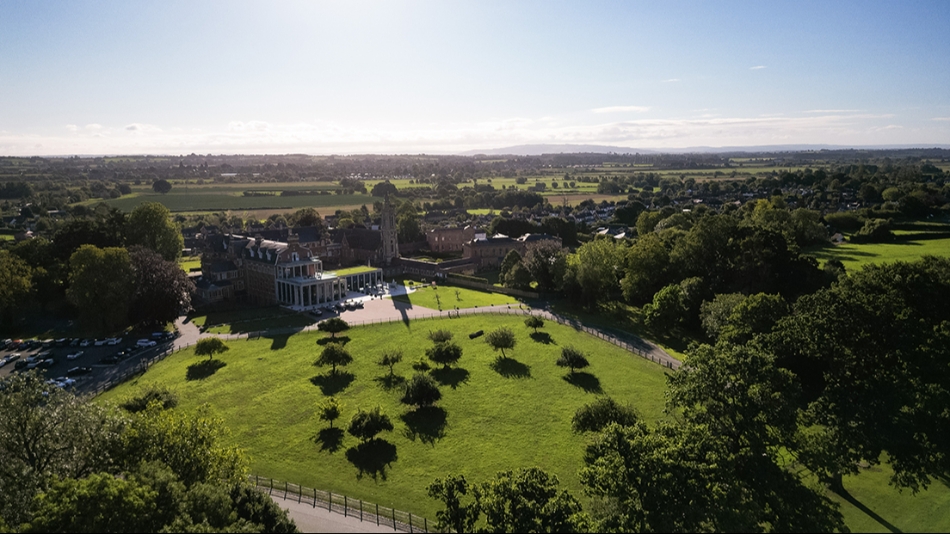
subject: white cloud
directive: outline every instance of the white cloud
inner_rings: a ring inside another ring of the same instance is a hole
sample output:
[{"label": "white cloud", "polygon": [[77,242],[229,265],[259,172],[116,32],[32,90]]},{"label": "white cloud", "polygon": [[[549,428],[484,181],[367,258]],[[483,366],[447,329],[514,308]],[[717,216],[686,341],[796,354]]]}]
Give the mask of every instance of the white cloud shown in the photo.
[{"label": "white cloud", "polygon": [[936,117],[929,120],[933,121],[950,121],[950,117]]},{"label": "white cloud", "polygon": [[671,79],[660,80],[664,83],[669,83],[682,81],[678,78],[669,78]]},{"label": "white cloud", "polygon": [[853,109],[817,109],[815,110],[808,110],[804,113],[820,113],[824,114],[833,113],[857,113],[865,110]]},{"label": "white cloud", "polygon": [[69,124],[65,126],[66,130],[72,132],[77,132],[78,130],[78,126],[74,124]]},{"label": "white cloud", "polygon": [[132,123],[124,127],[124,130],[135,133],[146,132],[161,132],[162,130],[157,126],[149,124],[137,123]]},{"label": "white cloud", "polygon": [[85,129],[91,131],[98,131],[103,129],[103,125],[96,123],[86,124]]},{"label": "white cloud", "polygon": [[762,65],[759,65],[757,66],[750,67],[749,71],[750,70],[757,70],[766,69],[767,67]]},{"label": "white cloud", "polygon": [[605,107],[590,109],[594,113],[608,113],[631,112],[642,113],[650,110],[650,107],[642,106],[613,106],[609,107]]}]

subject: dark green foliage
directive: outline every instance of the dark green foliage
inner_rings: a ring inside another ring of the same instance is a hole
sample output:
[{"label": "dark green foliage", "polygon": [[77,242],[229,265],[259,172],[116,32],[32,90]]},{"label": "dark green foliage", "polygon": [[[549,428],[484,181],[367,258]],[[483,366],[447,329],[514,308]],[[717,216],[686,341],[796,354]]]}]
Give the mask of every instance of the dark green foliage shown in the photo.
[{"label": "dark green foliage", "polygon": [[348,323],[344,320],[338,317],[334,317],[318,323],[318,330],[322,332],[326,332],[331,334],[334,339],[336,334],[347,330],[350,328]]},{"label": "dark green foliage", "polygon": [[67,298],[80,312],[80,318],[90,326],[102,332],[111,332],[125,326],[128,322],[129,308],[134,290],[134,276],[128,251],[123,248],[112,248],[100,249],[90,245],[82,245],[70,258],[69,288],[66,293]]},{"label": "dark green foliage", "polygon": [[171,213],[164,205],[154,202],[146,202],[133,209],[129,215],[125,233],[127,246],[139,245],[155,251],[168,261],[175,261],[180,257],[184,242],[180,229],[171,219]]},{"label": "dark green foliage", "polygon": [[382,413],[380,406],[376,407],[368,411],[359,410],[353,417],[348,428],[348,433],[364,442],[374,439],[376,435],[383,431],[392,431],[394,427],[390,419],[386,414]]},{"label": "dark green foliage", "polygon": [[336,343],[327,343],[318,358],[313,364],[318,367],[331,366],[331,373],[336,374],[337,366],[343,366],[347,365],[353,361],[352,357],[342,344]]},{"label": "dark green foliage", "polygon": [[[458,532],[584,532],[589,530],[589,519],[583,511],[578,500],[565,490],[558,490],[559,481],[556,476],[534,467],[511,471],[499,472],[495,477],[472,488],[461,475],[451,475],[444,479],[436,479],[428,488],[429,496],[442,502],[445,508],[437,512],[440,528],[450,528]],[[467,504],[462,504],[462,497],[472,493],[473,499]],[[486,526],[475,528],[483,515]]]},{"label": "dark green foliage", "polygon": [[503,327],[488,333],[485,338],[486,342],[495,350],[501,350],[503,359],[506,357],[505,349],[513,349],[516,344],[515,336],[511,328]]},{"label": "dark green foliage", "polygon": [[860,230],[850,237],[850,241],[856,243],[873,243],[890,242],[894,240],[894,235],[891,230],[892,226],[890,220],[878,219],[868,219]]},{"label": "dark green foliage", "polygon": [[754,336],[769,333],[777,322],[789,313],[789,307],[783,298],[779,295],[769,295],[761,293],[745,298],[733,308],[724,326],[720,332],[719,340],[737,344],[743,344],[751,341]]},{"label": "dark green foliage", "polygon": [[567,257],[564,249],[554,241],[543,241],[528,245],[522,263],[530,274],[532,279],[537,282],[539,291],[554,291],[559,289],[563,280],[567,265]]},{"label": "dark green foliage", "polygon": [[712,301],[702,302],[700,316],[702,325],[708,336],[713,339],[717,339],[720,333],[726,326],[734,308],[743,301],[746,297],[740,293],[733,293],[729,294],[722,294],[716,295]]},{"label": "dark green foliage", "polygon": [[445,367],[457,363],[462,354],[462,348],[457,344],[453,342],[439,342],[432,347],[426,350],[426,356],[432,361]]},{"label": "dark green foliage", "polygon": [[317,406],[317,412],[318,416],[321,420],[329,422],[331,429],[333,426],[333,421],[340,417],[343,404],[334,397],[329,397]]},{"label": "dark green foliage", "polygon": [[195,346],[194,353],[199,356],[207,355],[211,360],[215,354],[220,354],[229,350],[229,348],[220,338],[214,337],[209,337],[205,338],[199,339]]},{"label": "dark green foliage", "polygon": [[793,313],[780,321],[770,339],[782,365],[796,373],[805,391],[805,420],[815,431],[807,436],[807,454],[800,456],[811,469],[827,480],[837,482],[843,474],[856,472],[858,462],[877,464],[885,453],[894,469],[893,484],[913,489],[926,488],[932,477],[948,472],[950,460],[945,451],[950,450],[950,423],[944,410],[950,400],[950,306],[950,259],[929,257],[914,263],[897,262],[880,266],[869,266],[840,279],[829,288],[797,300]]},{"label": "dark green foliage", "polygon": [[686,317],[686,309],[683,304],[682,291],[678,284],[672,284],[663,288],[654,295],[653,302],[643,307],[643,317],[646,325],[658,331],[667,331],[676,328],[682,324]]},{"label": "dark green foliage", "polygon": [[614,423],[624,426],[631,426],[639,422],[639,417],[633,407],[619,404],[609,396],[600,396],[593,402],[585,405],[577,410],[572,420],[572,428],[575,433],[594,432],[600,432],[610,424]]},{"label": "dark green foliage", "polygon": [[431,341],[436,344],[451,341],[453,335],[450,331],[443,329],[439,329],[437,330],[429,332],[428,336]]},{"label": "dark green foliage", "polygon": [[139,246],[133,246],[129,250],[134,279],[135,292],[130,306],[129,319],[133,324],[154,325],[163,325],[173,321],[182,314],[191,310],[191,295],[195,290],[195,286],[177,262],[164,260],[161,255],[149,249]]},{"label": "dark green foliage", "polygon": [[172,188],[172,184],[166,180],[162,179],[153,181],[152,188],[156,193],[165,194],[171,191]]},{"label": "dark green foliage", "polygon": [[564,367],[568,367],[573,374],[576,369],[581,369],[589,366],[589,362],[581,351],[571,347],[563,347],[560,356],[556,363],[559,366]]},{"label": "dark green foliage", "polygon": [[536,332],[538,328],[542,328],[544,325],[544,321],[542,317],[537,315],[532,315],[525,319],[525,323],[526,327],[531,328]]},{"label": "dark green foliage", "polygon": [[145,410],[151,402],[156,402],[164,409],[168,409],[176,407],[178,403],[178,396],[164,387],[158,387],[152,386],[145,390],[144,394],[132,398],[121,404],[120,407],[129,412],[135,413]]},{"label": "dark green foliage", "polygon": [[437,402],[441,399],[441,393],[434,379],[430,375],[420,373],[414,375],[406,384],[405,392],[401,400],[402,403],[416,406],[429,406]]},{"label": "dark green foliage", "polygon": [[401,351],[397,350],[390,350],[385,352],[384,352],[377,364],[381,366],[388,367],[390,371],[390,376],[394,375],[394,366],[402,361],[403,355]]}]

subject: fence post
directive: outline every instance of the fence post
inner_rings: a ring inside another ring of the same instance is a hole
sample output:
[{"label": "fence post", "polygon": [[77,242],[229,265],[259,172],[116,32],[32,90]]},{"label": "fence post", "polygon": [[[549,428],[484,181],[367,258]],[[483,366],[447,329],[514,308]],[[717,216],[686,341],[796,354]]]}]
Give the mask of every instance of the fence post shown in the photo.
[{"label": "fence post", "polygon": [[328,492],[329,494],[329,500],[328,498],[329,503],[328,507],[328,511],[332,511],[332,492]]},{"label": "fence post", "polygon": [[303,487],[298,485],[298,503],[302,503],[302,499]]},{"label": "fence post", "polygon": [[379,526],[379,505],[377,504],[375,505],[376,511],[376,516],[377,526]]},{"label": "fence post", "polygon": [[412,515],[410,511],[409,516],[409,528],[410,534],[414,533],[413,532],[412,519]]},{"label": "fence post", "polygon": [[285,490],[284,499],[288,498],[287,497],[289,483],[287,482],[285,482]]},{"label": "fence post", "polygon": [[344,516],[347,517],[348,504],[346,495],[344,495]]},{"label": "fence post", "polygon": [[313,505],[314,509],[316,507],[317,499],[317,491],[315,487],[314,489],[314,496]]},{"label": "fence post", "polygon": [[270,493],[272,496],[273,488],[273,480],[271,477],[270,482]]},{"label": "fence post", "polygon": [[427,534],[428,530],[427,523],[427,518],[424,517],[424,530]]},{"label": "fence post", "polygon": [[359,499],[360,520],[362,522],[363,520],[363,501]]},{"label": "fence post", "polygon": [[392,510],[392,514],[393,526],[395,532],[397,530],[396,526],[395,509],[390,509]]}]

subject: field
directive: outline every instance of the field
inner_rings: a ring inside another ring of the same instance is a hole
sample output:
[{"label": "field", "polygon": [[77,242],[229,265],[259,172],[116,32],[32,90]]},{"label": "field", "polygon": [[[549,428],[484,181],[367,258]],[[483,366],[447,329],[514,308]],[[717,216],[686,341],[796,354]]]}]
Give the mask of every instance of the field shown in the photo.
[{"label": "field", "polygon": [[[324,336],[315,334],[230,342],[231,351],[218,358],[225,365],[204,379],[186,380],[189,366],[203,360],[188,349],[166,359],[135,380],[102,395],[101,400],[120,400],[150,384],[164,384],[179,394],[182,408],[191,409],[207,401],[232,429],[232,440],[249,452],[254,473],[341,493],[434,518],[436,504],[425,496],[425,488],[435,477],[460,472],[471,480],[483,480],[498,471],[537,465],[558,475],[563,485],[580,497],[581,491],[576,473],[581,466],[585,437],[572,434],[569,423],[574,411],[601,391],[633,404],[650,423],[662,417],[665,383],[663,368],[571,328],[549,323],[533,340],[519,316],[465,316],[458,319],[416,321],[354,328],[344,334],[355,361],[334,379],[327,370],[311,366]],[[387,387],[387,370],[373,363],[384,349],[397,348],[404,352],[405,361],[395,367],[397,376],[412,376],[411,366],[431,344],[425,334],[432,328],[451,329],[464,352],[458,367],[445,371],[435,370],[432,375],[443,383],[440,407],[414,413],[399,403],[400,390]],[[338,429],[360,408],[379,406],[393,419],[395,431],[381,435],[385,441],[372,456],[357,447],[357,439],[328,428],[314,416],[314,406],[330,393],[345,403]],[[481,329],[488,331],[506,325],[515,331],[518,344],[506,360],[498,360],[483,338],[469,339],[468,333]],[[588,351],[592,366],[568,382],[566,371],[553,364],[562,346],[573,345]]]},{"label": "field", "polygon": [[197,312],[188,318],[194,324],[208,332],[218,334],[233,334],[255,332],[268,329],[292,327],[301,328],[312,324],[317,321],[305,315],[289,311],[277,306],[265,307],[264,308],[248,306],[219,311]]},{"label": "field", "polygon": [[186,256],[181,258],[180,258],[178,262],[181,268],[187,273],[196,268],[200,269],[201,265],[201,261],[200,257],[196,256]]},{"label": "field", "polygon": [[[164,205],[172,212],[200,212],[234,210],[273,210],[298,209],[306,207],[325,208],[335,208],[345,205],[371,205],[380,198],[357,194],[353,195],[311,195],[289,196],[260,196],[244,197],[239,190],[233,193],[201,190],[197,188],[176,190],[164,195],[153,193],[140,193],[104,201],[107,205],[126,211],[130,211],[144,202],[158,202]],[[85,201],[86,204],[97,204],[100,200]]]},{"label": "field", "polygon": [[[407,295],[393,296],[394,300],[428,308],[435,310],[440,309],[439,301],[435,298],[437,294],[441,302],[441,309],[468,308],[515,305],[521,304],[516,298],[499,293],[492,293],[451,286],[440,286],[436,289],[416,283],[417,290]],[[409,284],[406,280],[403,284]]]},{"label": "field", "polygon": [[891,243],[858,244],[850,243],[843,243],[838,245],[828,244],[803,250],[803,253],[815,256],[822,264],[831,259],[838,259],[844,264],[847,271],[855,271],[868,264],[878,264],[899,261],[915,261],[927,255],[944,256],[950,256],[950,237],[941,239],[924,239]]}]

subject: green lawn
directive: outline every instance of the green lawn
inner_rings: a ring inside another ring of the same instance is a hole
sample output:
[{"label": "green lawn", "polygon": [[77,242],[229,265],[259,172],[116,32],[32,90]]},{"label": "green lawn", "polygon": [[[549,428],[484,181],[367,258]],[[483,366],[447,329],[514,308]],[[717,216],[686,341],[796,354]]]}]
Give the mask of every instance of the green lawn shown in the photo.
[{"label": "green lawn", "polygon": [[950,237],[941,239],[924,239],[891,243],[860,244],[844,243],[837,245],[827,244],[806,249],[802,252],[816,257],[822,263],[834,258],[839,259],[845,266],[847,271],[855,271],[868,264],[875,264],[899,261],[915,261],[926,255],[945,256],[950,256]]},{"label": "green lawn", "polygon": [[[100,400],[121,400],[150,384],[162,384],[177,392],[185,410],[208,402],[232,430],[232,441],[249,452],[253,473],[342,493],[433,518],[437,505],[425,496],[425,486],[437,477],[460,472],[471,480],[483,480],[498,471],[536,465],[557,474],[565,487],[581,497],[581,489],[575,473],[581,468],[585,438],[571,433],[570,420],[575,410],[601,391],[637,407],[648,422],[661,419],[666,379],[662,368],[597,339],[564,326],[548,323],[535,342],[520,317],[480,315],[452,319],[413,321],[353,328],[344,334],[355,361],[333,380],[328,370],[312,367],[323,335],[311,333],[228,343],[232,350],[217,358],[226,365],[205,379],[186,380],[188,366],[203,360],[186,349],[151,368],[146,374],[101,396]],[[406,361],[396,366],[396,374],[408,378],[413,372],[410,366],[430,344],[425,333],[437,327],[451,330],[464,351],[459,367],[435,376],[444,383],[439,408],[417,415],[399,403],[399,388],[387,391],[384,381],[387,371],[373,363],[385,349],[402,349]],[[333,438],[314,414],[314,406],[325,397],[323,392],[335,394],[346,405],[336,427],[344,426],[357,409],[380,405],[393,420],[395,431],[381,435],[389,443],[379,452],[391,460],[388,464],[372,466],[356,452],[357,440],[346,434],[335,451],[326,450]],[[469,340],[468,333],[502,326],[514,329],[518,344],[501,366],[483,337]],[[567,371],[554,365],[562,346],[573,345],[587,351],[592,365],[572,383],[566,382]],[[361,476],[355,462],[365,465],[370,472]]]},{"label": "green lawn", "polygon": [[514,297],[499,293],[492,293],[452,286],[439,286],[435,288],[420,284],[414,284],[418,290],[408,295],[393,296],[394,300],[428,308],[435,310],[439,310],[439,302],[436,298],[437,294],[441,302],[441,309],[446,310],[457,308],[467,308],[515,305],[520,304],[519,300]]},{"label": "green lawn", "polygon": [[201,265],[201,261],[200,257],[191,256],[193,257],[184,257],[180,258],[178,262],[180,266],[186,273],[190,272],[192,268],[200,269]]},{"label": "green lawn", "polygon": [[275,306],[262,308],[256,307],[243,307],[219,311],[199,311],[192,314],[191,321],[199,327],[204,327],[207,332],[218,334],[231,334],[253,332],[269,329],[291,327],[301,328],[317,322],[308,316],[294,312]]}]

